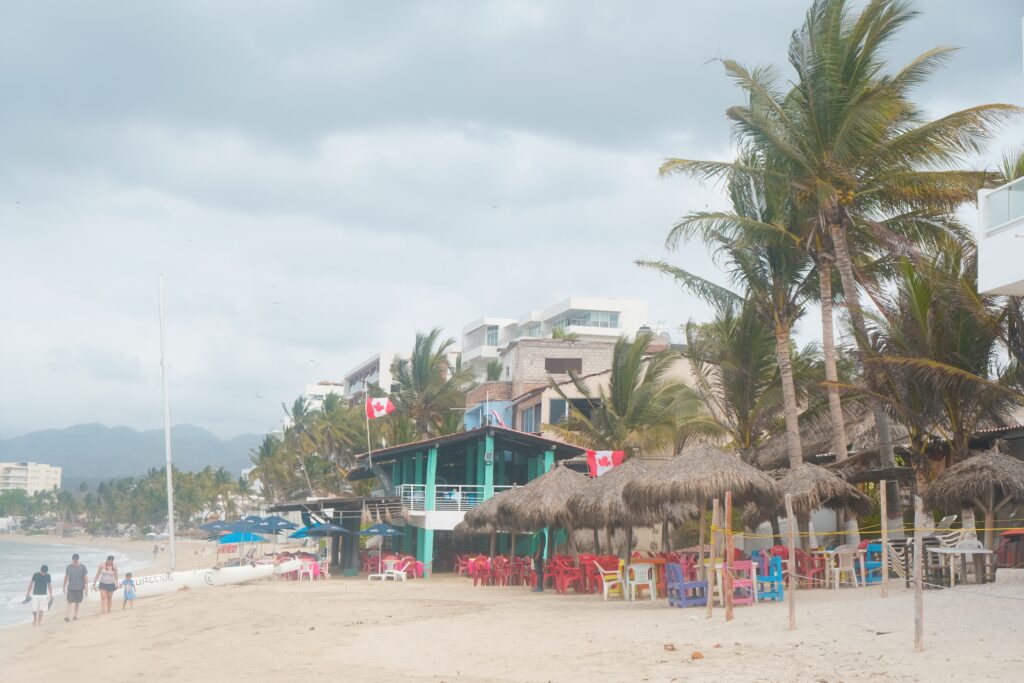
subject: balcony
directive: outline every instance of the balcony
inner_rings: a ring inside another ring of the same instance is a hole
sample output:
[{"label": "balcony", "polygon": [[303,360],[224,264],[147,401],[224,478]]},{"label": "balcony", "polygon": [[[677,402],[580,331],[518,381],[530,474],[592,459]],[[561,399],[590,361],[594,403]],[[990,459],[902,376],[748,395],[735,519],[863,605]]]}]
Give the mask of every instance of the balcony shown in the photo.
[{"label": "balcony", "polygon": [[[466,512],[484,501],[484,485],[436,485],[435,490],[434,511],[441,512]],[[397,487],[403,507],[413,512],[425,512],[426,491],[427,486],[423,484],[404,484]],[[496,493],[512,488],[511,486],[494,486],[492,490]]]},{"label": "balcony", "polygon": [[980,228],[978,232],[978,288],[980,293],[1003,294],[1019,296],[1024,295],[1024,271],[1019,267],[1024,254],[1024,177],[992,191],[980,191],[979,196]]}]

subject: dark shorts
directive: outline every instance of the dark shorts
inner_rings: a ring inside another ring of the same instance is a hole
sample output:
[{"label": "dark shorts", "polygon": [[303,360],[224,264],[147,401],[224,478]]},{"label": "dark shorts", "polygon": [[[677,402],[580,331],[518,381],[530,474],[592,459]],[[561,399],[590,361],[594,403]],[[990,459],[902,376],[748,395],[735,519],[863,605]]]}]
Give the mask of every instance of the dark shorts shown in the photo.
[{"label": "dark shorts", "polygon": [[72,603],[81,603],[83,600],[84,589],[67,589],[67,602]]},{"label": "dark shorts", "polygon": [[117,590],[117,586],[112,583],[99,583],[99,590],[106,592],[113,592]]}]

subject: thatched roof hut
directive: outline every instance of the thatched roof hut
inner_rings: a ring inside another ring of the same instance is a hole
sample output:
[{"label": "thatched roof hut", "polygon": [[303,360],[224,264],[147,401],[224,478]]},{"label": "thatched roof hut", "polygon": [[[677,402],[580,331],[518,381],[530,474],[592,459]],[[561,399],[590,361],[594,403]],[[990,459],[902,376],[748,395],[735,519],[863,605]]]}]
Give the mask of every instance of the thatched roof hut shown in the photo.
[{"label": "thatched roof hut", "polygon": [[[771,472],[778,480],[782,495],[791,494],[794,513],[800,517],[807,516],[818,509],[844,510],[853,515],[865,515],[871,512],[871,502],[861,491],[830,470],[810,463],[805,463],[794,470],[786,468]],[[744,513],[744,522],[752,526],[757,522],[766,521],[785,515],[784,503],[780,502],[769,507],[750,505]]]},{"label": "thatched roof hut", "polygon": [[623,498],[623,490],[626,485],[652,471],[651,467],[641,459],[633,458],[586,483],[579,492],[566,502],[575,527],[588,527],[597,529],[649,526],[668,520],[678,524],[696,518],[699,514],[698,506],[689,503],[677,504],[655,509],[639,509],[628,506]]},{"label": "thatched roof hut", "polygon": [[571,526],[571,519],[566,506],[567,501],[584,487],[588,481],[587,476],[567,468],[558,466],[520,488],[513,497],[505,493],[495,498],[503,498],[498,501],[497,527],[524,530],[534,530],[550,526],[554,527]]},{"label": "thatched roof hut", "polygon": [[516,487],[498,493],[467,511],[464,517],[465,524],[473,529],[484,530],[489,533],[493,530],[503,530],[508,531],[513,529],[499,525],[499,506],[503,501],[510,500],[519,494],[523,487]]},{"label": "thatched roof hut", "polygon": [[986,451],[972,456],[946,470],[931,483],[925,499],[928,505],[946,510],[957,510],[964,507],[977,507],[984,511],[986,522],[985,542],[987,547],[992,548],[996,515],[999,510],[1012,501],[1024,502],[1024,462],[1014,457],[994,451]]},{"label": "thatched roof hut", "polygon": [[638,510],[657,510],[663,506],[679,503],[699,504],[715,498],[722,499],[727,491],[731,491],[734,504],[738,506],[750,502],[765,506],[774,505],[780,498],[780,487],[768,474],[745,463],[736,455],[730,454],[708,445],[702,444],[687,449],[658,468],[639,477],[625,485],[622,495],[627,505]]}]

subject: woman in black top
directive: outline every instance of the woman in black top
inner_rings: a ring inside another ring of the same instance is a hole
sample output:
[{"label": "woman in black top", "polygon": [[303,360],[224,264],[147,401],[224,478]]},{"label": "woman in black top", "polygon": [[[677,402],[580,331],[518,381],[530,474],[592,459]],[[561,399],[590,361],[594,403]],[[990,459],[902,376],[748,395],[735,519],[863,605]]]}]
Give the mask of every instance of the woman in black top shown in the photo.
[{"label": "woman in black top", "polygon": [[52,601],[52,584],[47,565],[42,565],[39,572],[34,573],[28,585],[26,592],[26,602],[31,601],[33,613],[33,626],[42,625],[43,615]]}]

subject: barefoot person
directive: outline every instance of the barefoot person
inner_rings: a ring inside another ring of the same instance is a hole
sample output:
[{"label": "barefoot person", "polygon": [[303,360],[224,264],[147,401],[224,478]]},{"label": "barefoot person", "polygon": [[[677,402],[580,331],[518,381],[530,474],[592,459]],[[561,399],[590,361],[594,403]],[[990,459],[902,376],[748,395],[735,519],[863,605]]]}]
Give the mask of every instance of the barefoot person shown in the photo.
[{"label": "barefoot person", "polygon": [[85,594],[87,578],[87,569],[79,560],[79,556],[76,552],[72,557],[72,563],[66,567],[63,584],[63,591],[67,597],[67,610],[64,621],[77,620],[78,611]]},{"label": "barefoot person", "polygon": [[39,571],[33,574],[28,585],[26,595],[26,601],[31,600],[33,613],[33,626],[41,626],[44,614],[53,598],[51,577],[48,573],[48,565],[42,565]]},{"label": "barefoot person", "polygon": [[118,577],[113,554],[106,557],[106,562],[98,568],[94,578],[93,589],[97,589],[97,582],[101,600],[101,614],[105,614],[111,611],[113,593],[118,589]]},{"label": "barefoot person", "polygon": [[124,600],[122,609],[129,607],[133,607],[135,598],[135,584],[132,578],[132,572],[126,572],[125,578],[121,583],[122,588],[124,589],[123,598]]}]

